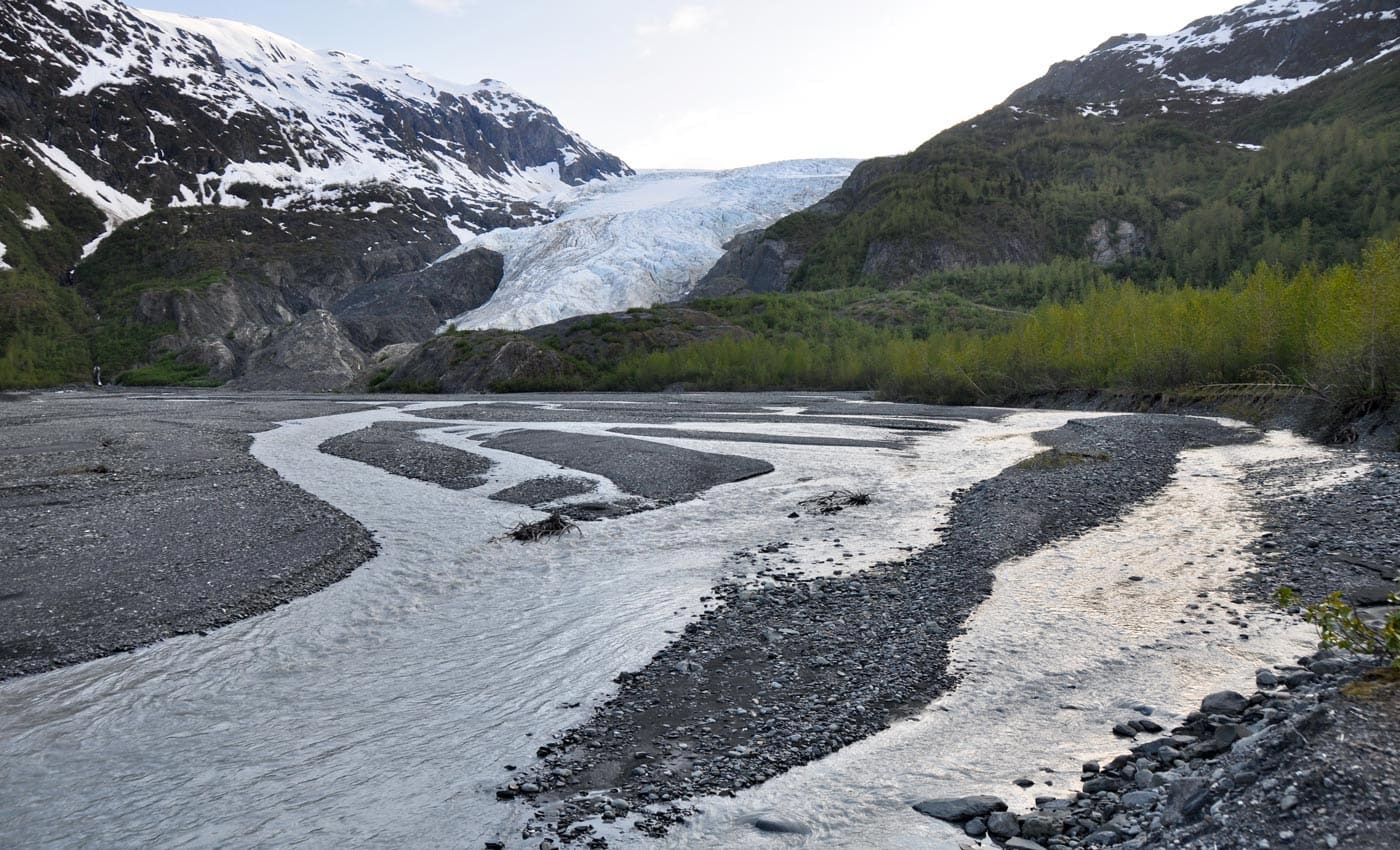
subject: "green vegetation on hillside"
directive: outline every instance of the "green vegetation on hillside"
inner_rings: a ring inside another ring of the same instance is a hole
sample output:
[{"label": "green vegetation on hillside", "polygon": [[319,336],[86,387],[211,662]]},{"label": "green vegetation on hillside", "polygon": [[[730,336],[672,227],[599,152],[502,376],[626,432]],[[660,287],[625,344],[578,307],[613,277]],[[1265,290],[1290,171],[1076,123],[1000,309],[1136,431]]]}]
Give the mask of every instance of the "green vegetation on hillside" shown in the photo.
[{"label": "green vegetation on hillside", "polygon": [[[13,268],[0,271],[0,389],[50,385],[86,379],[91,368],[87,336],[91,320],[82,302],[72,288],[58,284],[83,244],[102,231],[103,217],[87,201],[71,193],[51,172],[34,164],[26,152],[8,143],[0,143],[0,244],[5,245],[4,262]],[[43,219],[40,226],[25,226],[35,209]]]},{"label": "green vegetation on hillside", "polygon": [[[1135,114],[1125,105],[1123,117],[1084,117],[1077,110],[1050,105],[1031,111],[1000,108],[940,134],[907,156],[864,163],[841,194],[843,201],[790,215],[767,229],[770,237],[789,241],[807,253],[790,281],[796,289],[903,285],[930,269],[1088,257],[1086,238],[1095,221],[1132,223],[1145,242],[1110,269],[1116,276],[1148,280],[1167,276],[1199,284],[1215,283],[1262,260],[1293,268],[1358,260],[1366,239],[1389,232],[1400,219],[1400,61],[1392,59],[1268,101],[1238,118]],[[1263,144],[1260,151],[1238,146],[1248,141]]]}]

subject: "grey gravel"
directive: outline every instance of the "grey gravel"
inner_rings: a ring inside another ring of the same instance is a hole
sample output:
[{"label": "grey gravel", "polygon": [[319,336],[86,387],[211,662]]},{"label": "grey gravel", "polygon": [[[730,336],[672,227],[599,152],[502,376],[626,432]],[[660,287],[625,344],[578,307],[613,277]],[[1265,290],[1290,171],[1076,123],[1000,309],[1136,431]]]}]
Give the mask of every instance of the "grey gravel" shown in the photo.
[{"label": "grey gravel", "polygon": [[[597,708],[589,721],[539,748],[541,763],[502,789],[513,796],[527,782],[540,786],[547,809],[535,829],[566,837],[572,824],[598,814],[592,802],[565,799],[577,791],[604,789],[646,810],[637,827],[658,835],[689,811],[682,800],[708,793],[731,794],[875,733],[952,687],[957,678],[948,671],[948,645],[972,609],[990,593],[995,564],[1113,519],[1166,486],[1183,447],[1248,440],[1252,436],[1204,420],[1172,416],[1136,416],[1077,421],[1040,437],[1047,443],[1099,458],[1062,468],[1013,468],[954,496],[955,503],[941,543],[905,562],[881,564],[853,576],[804,579],[774,568],[771,588],[724,584],[711,592],[720,605],[704,614],[641,670],[618,676],[618,695]],[[570,770],[568,779],[552,773],[559,766]],[[790,507],[778,505],[775,518]]]},{"label": "grey gravel", "polygon": [[284,480],[249,456],[250,434],[287,419],[346,412],[347,406],[292,396],[236,396],[73,392],[33,395],[20,402],[0,405],[0,662],[0,678],[33,673],[126,650],[175,635],[209,630],[275,607],[341,579],[377,550],[365,527]]},{"label": "grey gravel", "polygon": [[462,490],[476,487],[486,483],[482,475],[491,468],[492,462],[487,458],[448,446],[419,440],[414,423],[376,423],[370,427],[337,436],[323,442],[319,447],[322,452],[364,463],[397,475],[436,484],[448,489]]},{"label": "grey gravel", "polygon": [[605,476],[627,492],[648,499],[667,501],[684,499],[720,484],[735,482],[771,472],[774,467],[765,461],[728,454],[708,453],[637,439],[532,429],[507,432],[483,441],[483,447],[507,451],[549,461],[570,468]]},{"label": "grey gravel", "polygon": [[561,476],[531,479],[501,490],[493,494],[488,498],[499,501],[529,506],[544,505],[561,499],[594,491],[597,486],[595,481],[579,477]]}]

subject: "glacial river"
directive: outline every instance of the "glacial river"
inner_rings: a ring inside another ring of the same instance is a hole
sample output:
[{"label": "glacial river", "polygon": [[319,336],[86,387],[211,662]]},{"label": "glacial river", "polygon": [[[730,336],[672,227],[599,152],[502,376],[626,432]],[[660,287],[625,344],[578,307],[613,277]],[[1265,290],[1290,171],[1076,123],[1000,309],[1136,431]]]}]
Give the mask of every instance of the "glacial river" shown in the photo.
[{"label": "glacial river", "polygon": [[[948,418],[945,432],[907,431],[878,404],[851,404],[843,417],[804,417],[796,406],[687,421],[683,407],[668,426],[693,431],[905,442],[897,447],[843,447],[645,437],[661,443],[768,460],[775,472],[713,489],[688,502],[585,525],[583,532],[532,546],[495,538],[538,511],[485,498],[508,485],[561,472],[557,465],[477,445],[493,432],[535,427],[606,435],[607,409],[577,410],[564,400],[545,404],[555,421],[433,420],[423,437],[485,455],[497,463],[481,488],[451,491],[317,451],[320,442],[381,420],[413,418],[438,403],[390,406],[286,423],[256,437],[252,453],[283,476],[366,524],[383,546],[380,555],[329,589],[205,636],[180,637],[131,653],[0,684],[0,845],[18,847],[480,847],[489,839],[535,848],[518,837],[533,809],[494,800],[494,790],[552,733],[583,721],[620,671],[638,668],[697,613],[715,582],[753,572],[755,560],[739,557],[772,542],[790,542],[788,566],[814,573],[857,570],[935,543],[953,493],[1041,450],[1029,435],[1085,413],[1015,412],[997,421]],[[964,682],[909,722],[731,798],[698,800],[703,813],[665,839],[648,843],[623,827],[599,827],[614,847],[954,848],[961,833],[912,811],[910,803],[935,795],[989,792],[1028,808],[1032,795],[1073,790],[1081,761],[1120,751],[1108,728],[1145,703],[1167,727],[1214,689],[1250,689],[1254,670],[1308,651],[1313,633],[1274,614],[1231,603],[1225,583],[1248,566],[1242,550],[1257,533],[1240,486],[1247,466],[1290,458],[1324,458],[1326,451],[1274,432],[1255,445],[1187,451],[1169,488],[1121,520],[998,567],[996,587],[954,647]],[[840,488],[872,491],[877,504],[835,517],[786,517],[801,499]],[[755,817],[774,812],[811,828],[809,836],[772,836],[752,829]],[[1228,621],[1251,613],[1248,641]],[[1023,776],[1039,783],[1024,793],[1010,783]],[[614,492],[604,478],[592,498]]]}]

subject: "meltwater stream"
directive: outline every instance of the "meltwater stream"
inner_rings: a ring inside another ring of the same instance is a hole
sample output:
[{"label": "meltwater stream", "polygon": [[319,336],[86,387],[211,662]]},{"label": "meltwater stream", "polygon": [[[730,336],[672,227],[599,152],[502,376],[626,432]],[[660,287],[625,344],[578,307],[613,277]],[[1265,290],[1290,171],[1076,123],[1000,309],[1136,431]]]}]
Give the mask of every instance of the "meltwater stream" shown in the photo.
[{"label": "meltwater stream", "polygon": [[[948,433],[914,433],[901,448],[821,446],[648,437],[660,443],[767,459],[774,473],[712,489],[696,500],[585,526],[584,532],[530,547],[493,538],[536,511],[484,498],[520,480],[562,472],[553,464],[480,448],[473,439],[521,426],[604,434],[611,424],[581,413],[578,424],[432,420],[425,436],[496,460],[487,485],[458,493],[318,452],[320,442],[381,420],[411,418],[432,404],[298,420],[257,436],[253,453],[283,476],[366,524],[382,543],[382,553],[345,580],[317,594],[210,634],[171,639],[146,649],[0,685],[0,754],[6,779],[0,806],[0,843],[23,847],[474,847],[519,833],[531,810],[493,800],[508,765],[529,765],[541,736],[583,721],[619,671],[638,668],[698,611],[713,583],[754,567],[734,557],[777,540],[795,544],[783,554],[812,572],[858,569],[933,543],[953,493],[1039,450],[1029,435],[1085,414],[1026,412],[995,422],[957,421]],[[757,814],[777,810],[812,825],[811,847],[925,847],[952,834],[907,807],[922,796],[988,790],[1014,800],[1010,780],[1043,765],[1056,771],[1031,777],[1066,791],[1079,760],[1115,749],[1105,730],[1132,701],[1145,700],[1170,718],[1210,689],[1244,686],[1255,667],[1291,656],[1306,647],[1306,631],[1255,619],[1249,642],[1182,609],[1184,601],[1219,587],[1253,532],[1237,489],[1243,464],[1319,451],[1277,434],[1261,445],[1188,452],[1170,489],[1120,522],[1006,565],[957,649],[968,675],[963,685],[912,721],[728,800],[702,800],[705,813],[664,843],[678,847],[771,847],[805,840],[760,835],[749,826]],[[850,424],[816,423],[791,415],[751,421],[668,422],[675,429],[888,441],[891,433],[853,416]],[[875,491],[877,506],[830,518],[786,518],[800,499],[842,487]],[[829,560],[836,536],[855,558]],[[641,841],[620,831],[613,846]]]}]

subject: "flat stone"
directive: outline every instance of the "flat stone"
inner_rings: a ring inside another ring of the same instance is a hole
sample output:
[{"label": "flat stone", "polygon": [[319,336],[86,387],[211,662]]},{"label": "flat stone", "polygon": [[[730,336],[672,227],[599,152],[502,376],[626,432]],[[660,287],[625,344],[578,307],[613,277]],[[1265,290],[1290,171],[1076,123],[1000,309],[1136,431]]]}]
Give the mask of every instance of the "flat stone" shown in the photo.
[{"label": "flat stone", "polygon": [[[1061,822],[1055,818],[1031,815],[1021,819],[1020,824],[1021,837],[1034,840],[1048,839],[1059,834],[1063,828]],[[1064,808],[1068,808],[1068,801],[1056,801],[1064,804]]]},{"label": "flat stone", "polygon": [[1007,850],[1047,850],[1044,846],[1035,841],[1020,837],[1016,837],[1008,840],[1003,846]]},{"label": "flat stone", "polygon": [[937,819],[953,822],[963,822],[976,817],[985,817],[993,813],[1007,810],[1006,802],[997,797],[986,794],[954,798],[941,798],[922,801],[912,806],[916,811]]},{"label": "flat stone", "polygon": [[1309,666],[1309,670],[1314,673],[1323,675],[1339,673],[1345,671],[1348,666],[1347,662],[1342,659],[1336,658],[1327,658],[1316,660]]},{"label": "flat stone", "polygon": [[1218,747],[1227,748],[1237,741],[1251,735],[1252,731],[1249,727],[1242,724],[1226,724],[1216,728],[1214,735],[1214,742]]},{"label": "flat stone", "polygon": [[810,835],[811,829],[803,823],[778,817],[764,816],[755,820],[753,824],[754,828],[762,832],[778,834]]},{"label": "flat stone", "polygon": [[1157,793],[1147,790],[1130,791],[1120,798],[1123,805],[1133,808],[1145,808],[1155,803],[1158,798]]}]

